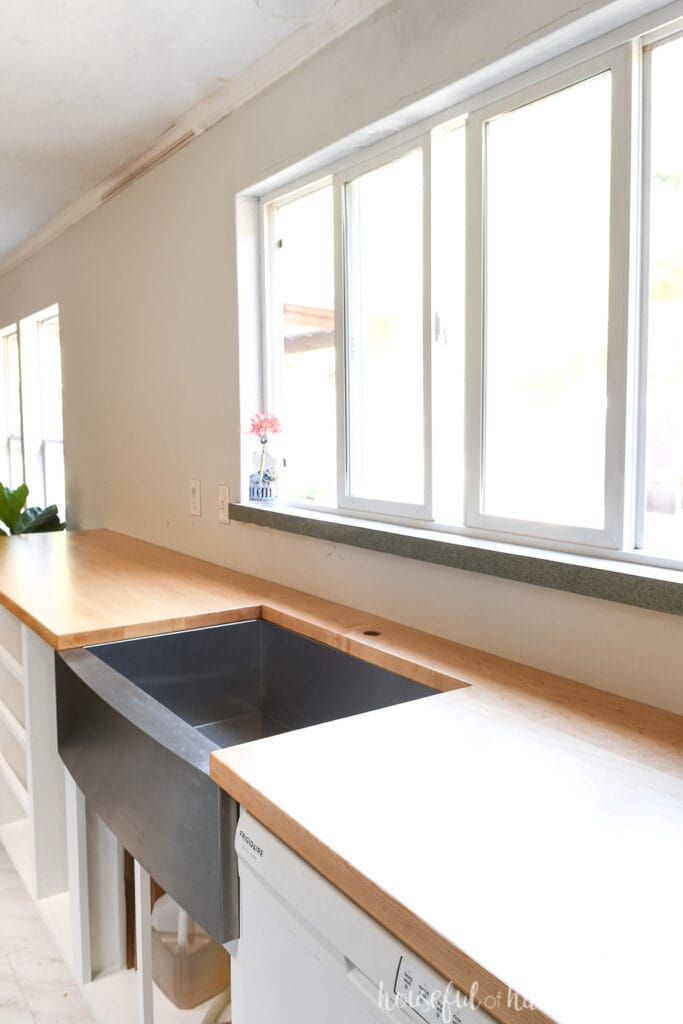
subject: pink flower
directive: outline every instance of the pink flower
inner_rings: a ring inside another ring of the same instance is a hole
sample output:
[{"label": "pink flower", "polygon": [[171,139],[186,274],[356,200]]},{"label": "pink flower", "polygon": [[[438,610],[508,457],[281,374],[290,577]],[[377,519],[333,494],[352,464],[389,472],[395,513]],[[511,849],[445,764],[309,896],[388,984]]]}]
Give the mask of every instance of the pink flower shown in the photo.
[{"label": "pink flower", "polygon": [[253,434],[262,439],[267,438],[269,434],[274,434],[281,431],[279,419],[274,415],[266,412],[255,414],[251,419],[248,433]]}]

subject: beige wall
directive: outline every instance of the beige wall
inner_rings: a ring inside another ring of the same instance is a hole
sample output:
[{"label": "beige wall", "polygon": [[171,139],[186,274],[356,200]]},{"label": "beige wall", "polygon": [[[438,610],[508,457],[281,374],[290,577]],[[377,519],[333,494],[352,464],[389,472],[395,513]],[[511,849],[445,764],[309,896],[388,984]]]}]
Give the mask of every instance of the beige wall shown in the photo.
[{"label": "beige wall", "polygon": [[[71,522],[83,526],[105,526],[385,615],[520,660],[683,712],[680,657],[683,646],[683,619],[242,525],[219,526],[215,512],[217,484],[228,482],[236,493],[239,476],[238,356],[235,257],[235,193],[320,148],[490,62],[570,18],[601,8],[605,0],[579,4],[572,0],[396,0],[243,107],[0,280],[0,325],[59,301],[63,343],[66,457]],[[188,516],[188,478],[202,479],[204,515],[199,519]]]}]

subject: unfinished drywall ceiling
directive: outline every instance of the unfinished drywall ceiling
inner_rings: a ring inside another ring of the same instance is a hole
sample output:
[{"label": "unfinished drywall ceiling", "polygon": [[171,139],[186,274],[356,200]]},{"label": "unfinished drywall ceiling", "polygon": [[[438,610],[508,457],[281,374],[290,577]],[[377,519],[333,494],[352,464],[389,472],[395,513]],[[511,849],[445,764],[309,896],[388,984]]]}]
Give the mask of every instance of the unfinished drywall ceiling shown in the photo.
[{"label": "unfinished drywall ceiling", "polygon": [[252,0],[0,0],[0,136],[3,145],[0,166],[0,261],[46,223],[121,166],[141,155],[187,110],[239,76],[300,26],[263,14]]}]

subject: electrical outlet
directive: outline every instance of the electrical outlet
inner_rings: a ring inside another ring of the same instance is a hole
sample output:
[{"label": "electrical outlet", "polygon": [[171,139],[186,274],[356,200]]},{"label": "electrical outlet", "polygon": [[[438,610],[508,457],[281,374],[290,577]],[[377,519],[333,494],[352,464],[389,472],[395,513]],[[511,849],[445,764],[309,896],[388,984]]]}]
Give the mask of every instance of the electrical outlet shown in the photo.
[{"label": "electrical outlet", "polygon": [[194,516],[201,516],[201,484],[199,480],[195,479],[190,479],[189,483],[190,493],[190,514]]},{"label": "electrical outlet", "polygon": [[218,522],[224,524],[229,524],[229,489],[227,485],[218,485]]}]

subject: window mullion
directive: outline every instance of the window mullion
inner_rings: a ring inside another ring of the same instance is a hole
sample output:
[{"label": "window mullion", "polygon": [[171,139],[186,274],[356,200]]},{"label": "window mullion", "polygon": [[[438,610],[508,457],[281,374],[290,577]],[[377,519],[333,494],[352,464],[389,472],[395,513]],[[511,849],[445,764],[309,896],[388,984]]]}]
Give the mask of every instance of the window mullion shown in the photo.
[{"label": "window mullion", "polygon": [[635,46],[628,43],[616,52],[612,70],[612,137],[609,314],[607,390],[605,488],[605,530],[615,547],[622,549],[628,536],[630,548],[633,535],[633,442],[635,419],[633,413],[635,332],[637,305],[636,299],[637,209],[637,129],[634,122],[637,106],[634,94],[637,78],[634,56]]},{"label": "window mullion", "polygon": [[335,326],[336,395],[337,494],[336,503],[338,508],[347,490],[349,454],[348,418],[348,361],[347,356],[348,334],[348,324],[346,266],[345,254],[346,248],[346,215],[344,185],[341,175],[335,175],[333,179],[334,215],[334,250],[335,306],[334,322]]},{"label": "window mullion", "polygon": [[639,277],[636,292],[639,298],[637,368],[637,416],[635,446],[634,521],[634,549],[642,549],[644,545],[646,493],[647,388],[650,271],[651,117],[651,79],[652,51],[640,49],[640,155],[640,202]]},{"label": "window mullion", "polygon": [[484,123],[481,117],[472,117],[466,122],[466,198],[465,301],[466,316],[465,327],[465,459],[464,492],[465,525],[473,525],[481,511],[483,448],[483,416],[484,390],[483,386],[484,252]]},{"label": "window mullion", "polygon": [[44,482],[44,474],[42,460],[42,433],[40,395],[40,373],[38,327],[36,319],[28,318],[19,323],[19,340],[21,395],[21,414],[25,481],[29,488],[32,505],[45,505]]},{"label": "window mullion", "polygon": [[432,349],[434,334],[432,274],[432,133],[427,133],[422,146],[423,160],[423,405],[424,427],[424,504],[428,516],[433,516],[433,472],[432,369]]}]

